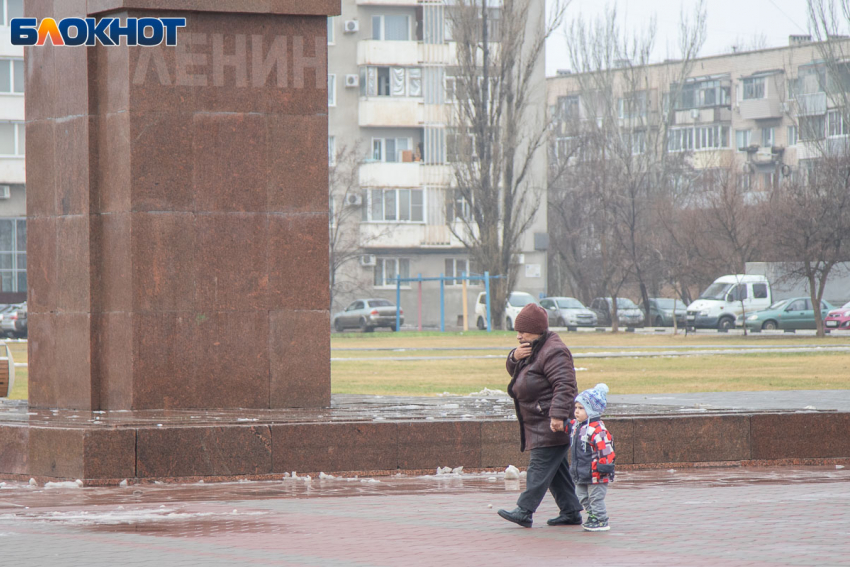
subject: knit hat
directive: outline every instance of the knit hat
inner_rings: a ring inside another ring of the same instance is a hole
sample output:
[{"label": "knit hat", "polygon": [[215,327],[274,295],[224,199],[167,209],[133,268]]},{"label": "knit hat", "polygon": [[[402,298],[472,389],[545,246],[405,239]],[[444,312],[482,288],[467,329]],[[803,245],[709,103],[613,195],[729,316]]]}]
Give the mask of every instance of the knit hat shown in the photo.
[{"label": "knit hat", "polygon": [[514,323],[514,329],[519,332],[537,334],[544,334],[548,329],[548,314],[542,307],[534,303],[528,303],[518,314]]},{"label": "knit hat", "polygon": [[575,401],[583,405],[589,419],[601,417],[605,410],[607,405],[607,394],[609,390],[608,386],[603,383],[599,383],[594,388],[583,391],[576,397]]}]

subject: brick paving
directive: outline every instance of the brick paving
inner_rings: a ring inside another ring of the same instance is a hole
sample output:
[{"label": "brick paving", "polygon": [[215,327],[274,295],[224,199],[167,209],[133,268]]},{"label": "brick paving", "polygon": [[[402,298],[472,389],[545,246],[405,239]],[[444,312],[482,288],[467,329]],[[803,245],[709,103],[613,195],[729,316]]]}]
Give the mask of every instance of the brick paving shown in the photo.
[{"label": "brick paving", "polygon": [[548,527],[544,520],[557,514],[552,498],[545,499],[530,530],[514,526],[495,515],[498,507],[512,508],[522,484],[485,474],[420,478],[388,477],[376,482],[343,479],[195,485],[147,485],[118,488],[44,489],[9,483],[0,490],[0,542],[3,565],[52,566],[187,566],[262,565],[360,567],[573,564],[617,566],[745,566],[850,565],[850,469],[814,468],[720,469],[624,472],[607,497],[612,529],[609,533],[586,533],[578,527]]}]

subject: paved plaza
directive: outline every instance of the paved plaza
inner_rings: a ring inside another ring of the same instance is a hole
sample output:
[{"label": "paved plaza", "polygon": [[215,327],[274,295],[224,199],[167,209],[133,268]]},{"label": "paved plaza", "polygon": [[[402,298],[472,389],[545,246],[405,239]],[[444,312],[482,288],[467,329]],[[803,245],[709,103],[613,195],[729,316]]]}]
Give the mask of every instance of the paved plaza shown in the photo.
[{"label": "paved plaza", "polygon": [[335,567],[581,565],[630,566],[745,566],[850,565],[850,470],[833,467],[700,469],[622,472],[607,497],[612,529],[606,533],[587,533],[579,527],[548,527],[544,520],[557,514],[551,497],[545,498],[532,529],[523,529],[497,517],[498,507],[512,508],[523,481],[505,480],[503,475],[469,474],[422,477],[379,477],[371,479],[324,479],[185,485],[146,485],[115,488],[37,487],[7,482],[0,490],[0,538],[4,565],[48,566],[229,566],[236,565],[331,566]]}]

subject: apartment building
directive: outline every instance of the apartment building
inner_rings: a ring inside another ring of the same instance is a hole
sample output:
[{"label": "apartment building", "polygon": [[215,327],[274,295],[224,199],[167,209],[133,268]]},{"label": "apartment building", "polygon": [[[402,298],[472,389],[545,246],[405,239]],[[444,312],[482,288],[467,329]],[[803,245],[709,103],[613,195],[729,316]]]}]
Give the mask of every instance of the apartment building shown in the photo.
[{"label": "apartment building", "polygon": [[0,0],[0,91],[0,303],[16,303],[26,300],[27,283],[26,228],[25,124],[24,99],[25,83],[23,47],[11,45],[9,21],[13,18],[23,16],[23,0]]},{"label": "apartment building", "polygon": [[[673,89],[669,79],[681,63],[672,61],[646,66],[646,92],[623,94],[620,102],[640,97],[639,111],[645,115],[672,107],[673,117],[667,143],[669,152],[691,152],[693,167],[703,169],[731,163],[738,168],[740,182],[755,192],[780,182],[817,157],[822,147],[821,141],[846,139],[848,127],[843,124],[842,115],[824,92],[825,79],[821,51],[807,36],[790,36],[788,46],[700,58],[696,60],[690,75],[680,88]],[[556,119],[576,116],[569,110],[580,106],[579,76],[563,73],[548,80],[548,104]],[[568,123],[563,118],[558,125],[553,143],[563,145]],[[679,93],[670,101],[671,91]]]},{"label": "apartment building", "polygon": [[[359,159],[359,189],[343,203],[339,193],[333,196],[331,207],[357,207],[359,221],[350,226],[362,254],[344,267],[347,277],[359,284],[350,293],[335,297],[334,310],[344,308],[354,297],[383,297],[396,301],[395,277],[460,276],[462,272],[481,272],[470,260],[470,254],[450,228],[469,212],[469,205],[453,191],[454,161],[467,158],[456,151],[451,128],[455,51],[447,11],[449,2],[442,0],[343,0],[341,16],[328,19],[328,51],[329,155],[332,159],[341,148],[356,148]],[[516,289],[538,296],[546,292],[546,214],[545,193],[531,228],[524,235],[516,261],[520,266]],[[422,285],[422,324],[432,327],[440,323],[440,288],[435,283]],[[462,284],[454,279],[445,286],[447,324],[454,325],[462,308]],[[419,290],[417,285],[403,284],[400,298],[408,326],[417,322]],[[534,161],[531,177],[536,187],[546,188],[546,155],[542,150]],[[534,104],[545,110],[545,73],[541,57]],[[467,291],[471,318],[475,300],[483,285],[470,285]],[[542,25],[543,1],[534,4],[541,11],[529,20],[529,30]],[[491,2],[493,20],[499,20],[499,2]]]}]

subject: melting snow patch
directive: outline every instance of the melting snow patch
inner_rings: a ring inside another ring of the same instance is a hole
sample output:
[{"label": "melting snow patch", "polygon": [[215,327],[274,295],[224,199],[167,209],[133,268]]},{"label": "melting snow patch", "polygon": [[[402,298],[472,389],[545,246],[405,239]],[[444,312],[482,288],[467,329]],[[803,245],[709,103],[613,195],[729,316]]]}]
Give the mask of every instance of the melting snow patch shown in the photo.
[{"label": "melting snow patch", "polygon": [[452,473],[452,468],[447,466],[445,467],[438,467],[436,473],[437,475],[441,475],[448,474]]},{"label": "melting snow patch", "polygon": [[845,467],[841,465],[836,465],[836,469],[841,470],[839,469],[844,469]]},{"label": "melting snow patch", "polygon": [[38,485],[37,481],[33,478],[32,477],[29,481],[29,485],[34,487],[38,486]]},{"label": "melting snow patch", "polygon": [[808,405],[810,406],[806,406],[802,409],[809,410],[814,410],[818,409],[814,406]]},{"label": "melting snow patch", "polygon": [[453,468],[451,472],[454,474],[459,474],[457,475],[463,474],[463,466]]},{"label": "melting snow patch", "polygon": [[486,479],[491,482],[495,482],[497,479],[497,477],[493,476],[489,477]]},{"label": "melting snow patch", "polygon": [[254,422],[258,421],[258,418],[237,418],[237,422]]},{"label": "melting snow patch", "polygon": [[123,479],[119,484],[120,487],[124,488],[128,487],[129,484],[127,479]]},{"label": "melting snow patch", "polygon": [[326,479],[333,479],[336,478],[332,475],[327,474],[323,472],[320,472],[319,477],[319,479],[325,480]]},{"label": "melting snow patch", "polygon": [[80,488],[81,484],[77,484],[77,482],[69,481],[64,482],[49,482],[45,483],[44,488],[47,489],[77,488]]},{"label": "melting snow patch", "polygon": [[519,479],[519,471],[514,465],[509,465],[505,471],[505,480],[512,480]]},{"label": "melting snow patch", "polygon": [[482,396],[502,396],[506,397],[507,393],[503,391],[495,389],[490,389],[485,387],[485,388],[477,392],[474,392],[466,395],[467,397]]},{"label": "melting snow patch", "polygon": [[454,409],[459,408],[459,404],[443,404],[442,407],[449,409]]},{"label": "melting snow patch", "polygon": [[586,371],[589,369],[582,367],[579,367],[575,368],[575,371]]}]

